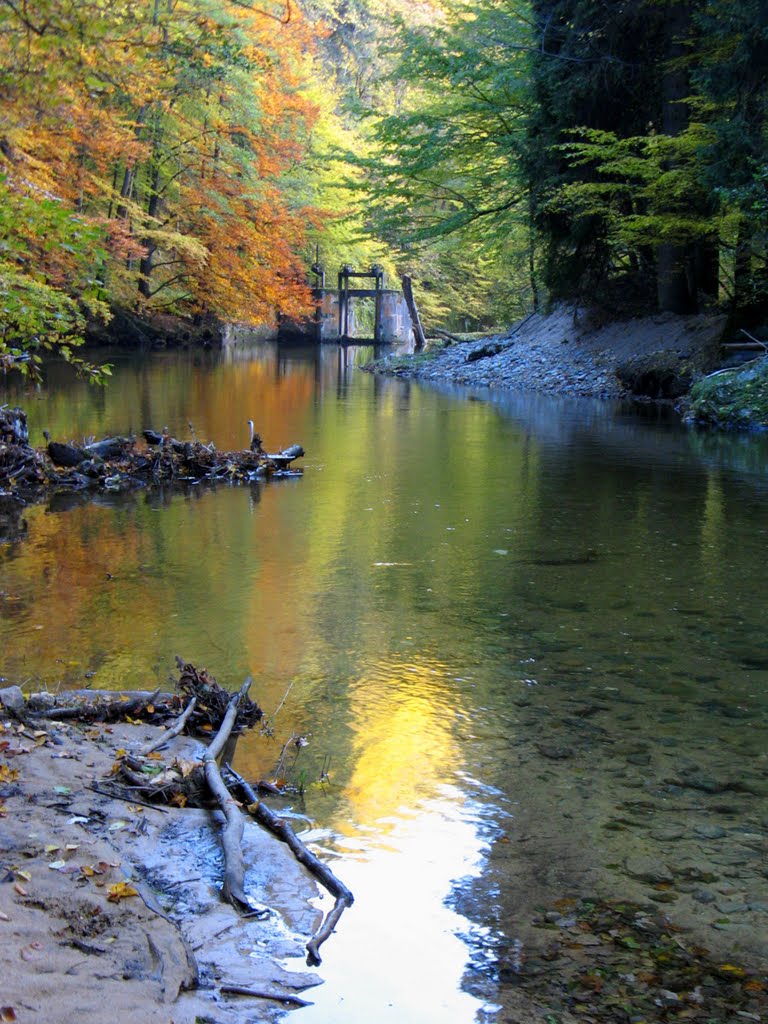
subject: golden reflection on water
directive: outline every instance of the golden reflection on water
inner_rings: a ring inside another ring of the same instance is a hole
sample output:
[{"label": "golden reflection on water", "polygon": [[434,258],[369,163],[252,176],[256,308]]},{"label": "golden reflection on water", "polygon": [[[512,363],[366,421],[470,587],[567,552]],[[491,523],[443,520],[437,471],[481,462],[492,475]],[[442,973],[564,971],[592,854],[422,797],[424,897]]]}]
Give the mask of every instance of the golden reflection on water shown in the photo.
[{"label": "golden reflection on water", "polygon": [[[435,659],[415,662],[390,661],[378,663],[351,688],[349,698],[350,720],[354,734],[350,754],[352,769],[342,791],[342,798],[349,821],[379,823],[396,819],[405,808],[413,808],[422,799],[453,779],[462,758],[452,730],[453,720],[451,711],[437,693],[435,683],[447,675],[447,667]],[[343,832],[352,827],[341,822],[339,828]]]}]

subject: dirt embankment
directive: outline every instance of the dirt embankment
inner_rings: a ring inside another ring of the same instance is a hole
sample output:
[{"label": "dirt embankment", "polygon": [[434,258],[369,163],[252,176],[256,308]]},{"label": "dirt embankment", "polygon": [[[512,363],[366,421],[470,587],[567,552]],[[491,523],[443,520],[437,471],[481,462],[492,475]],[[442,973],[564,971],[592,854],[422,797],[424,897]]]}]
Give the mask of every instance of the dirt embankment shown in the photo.
[{"label": "dirt embankment", "polygon": [[676,399],[687,393],[693,380],[717,366],[721,356],[721,343],[726,324],[726,317],[659,315],[622,321],[602,322],[586,311],[561,308],[547,315],[533,314],[507,332],[478,341],[455,343],[433,348],[415,357],[390,357],[370,366],[373,371],[427,380],[451,382],[467,386],[533,390],[558,395],[618,398],[635,395],[656,399]]}]

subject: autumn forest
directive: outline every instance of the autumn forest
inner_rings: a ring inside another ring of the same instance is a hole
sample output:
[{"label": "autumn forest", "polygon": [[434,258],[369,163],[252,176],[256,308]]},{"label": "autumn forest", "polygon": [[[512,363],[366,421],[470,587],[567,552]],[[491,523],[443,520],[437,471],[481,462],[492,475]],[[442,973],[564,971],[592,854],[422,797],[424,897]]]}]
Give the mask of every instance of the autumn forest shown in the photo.
[{"label": "autumn forest", "polygon": [[331,274],[343,263],[381,263],[391,275],[413,274],[427,320],[474,329],[490,328],[553,301],[596,299],[617,313],[657,308],[686,313],[718,305],[746,319],[763,316],[768,298],[768,157],[766,143],[768,12],[760,0],[721,4],[697,0],[520,0],[427,0],[411,5],[400,0],[1,0],[0,5],[0,331],[0,355],[6,365],[32,365],[52,346],[71,359],[87,327],[122,307],[141,317],[203,315],[255,324],[307,311],[309,270],[318,255]]}]

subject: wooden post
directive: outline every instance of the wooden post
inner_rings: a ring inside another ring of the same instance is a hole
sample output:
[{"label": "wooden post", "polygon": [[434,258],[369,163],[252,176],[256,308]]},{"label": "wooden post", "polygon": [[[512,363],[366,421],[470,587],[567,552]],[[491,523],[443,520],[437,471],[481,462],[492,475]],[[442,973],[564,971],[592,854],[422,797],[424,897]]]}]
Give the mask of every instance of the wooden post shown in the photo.
[{"label": "wooden post", "polygon": [[425,338],[423,330],[413,294],[411,278],[407,275],[402,275],[402,285],[403,293],[411,318],[415,340],[415,351],[419,352],[422,351],[425,345]]}]

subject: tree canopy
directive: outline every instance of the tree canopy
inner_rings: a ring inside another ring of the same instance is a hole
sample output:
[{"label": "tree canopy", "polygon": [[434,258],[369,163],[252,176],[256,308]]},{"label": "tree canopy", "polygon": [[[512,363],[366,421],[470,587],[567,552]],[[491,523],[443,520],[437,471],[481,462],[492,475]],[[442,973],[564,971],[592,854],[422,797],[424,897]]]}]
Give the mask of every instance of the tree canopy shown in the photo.
[{"label": "tree canopy", "polygon": [[508,320],[546,301],[597,302],[618,313],[656,308],[684,312],[722,307],[745,319],[768,312],[768,162],[766,135],[768,8],[759,0],[453,0],[116,0],[0,0],[0,361],[32,368],[47,348],[73,360],[86,323],[122,306],[147,317],[166,312],[260,323],[309,311],[309,269],[318,254],[332,273],[340,263],[377,264],[415,277],[426,318],[481,328]]}]

